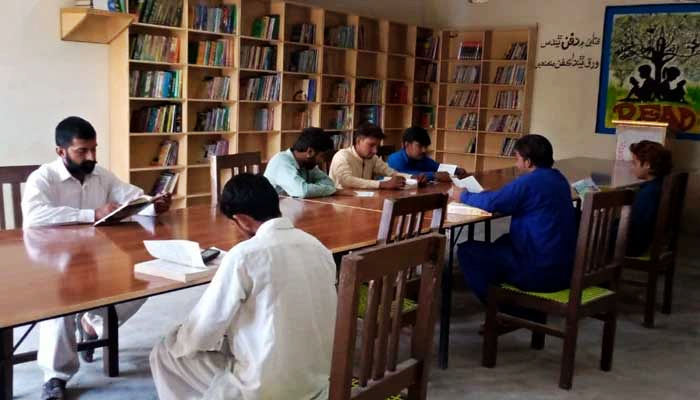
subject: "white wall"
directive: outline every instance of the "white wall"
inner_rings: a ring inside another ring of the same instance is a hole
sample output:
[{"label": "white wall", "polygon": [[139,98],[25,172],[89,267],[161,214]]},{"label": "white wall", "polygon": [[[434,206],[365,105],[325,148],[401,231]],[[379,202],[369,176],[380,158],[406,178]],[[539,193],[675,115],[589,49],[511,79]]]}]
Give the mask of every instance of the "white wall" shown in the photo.
[{"label": "white wall", "polygon": [[54,158],[54,128],[59,121],[69,115],[77,115],[87,119],[94,125],[98,133],[98,162],[109,165],[108,95],[107,46],[60,41],[59,7],[72,4],[72,0],[27,0],[15,1],[3,0],[0,16],[0,96],[0,165],[14,165],[43,163]]}]

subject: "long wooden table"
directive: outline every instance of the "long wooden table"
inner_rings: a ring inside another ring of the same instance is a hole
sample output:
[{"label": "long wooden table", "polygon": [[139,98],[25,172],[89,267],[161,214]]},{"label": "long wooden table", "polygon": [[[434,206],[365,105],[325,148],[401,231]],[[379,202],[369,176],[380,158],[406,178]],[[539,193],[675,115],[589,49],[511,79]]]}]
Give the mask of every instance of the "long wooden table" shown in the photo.
[{"label": "long wooden table", "polygon": [[[133,273],[133,264],[151,259],[143,245],[142,240],[186,239],[199,242],[203,246],[213,246],[228,249],[244,239],[228,219],[212,208],[201,206],[169,212],[157,218],[139,217],[137,222],[97,228],[87,225],[79,225],[21,230],[0,231],[0,280],[3,286],[0,298],[0,399],[12,399],[13,335],[12,328],[17,326],[208,283],[209,279],[183,283],[161,278]],[[354,208],[307,202],[283,197],[280,204],[283,215],[290,218],[297,227],[315,236],[335,254],[376,244],[380,213]],[[116,333],[116,324],[107,331]],[[110,356],[116,362],[116,352]],[[118,368],[109,375],[118,373]]]}]

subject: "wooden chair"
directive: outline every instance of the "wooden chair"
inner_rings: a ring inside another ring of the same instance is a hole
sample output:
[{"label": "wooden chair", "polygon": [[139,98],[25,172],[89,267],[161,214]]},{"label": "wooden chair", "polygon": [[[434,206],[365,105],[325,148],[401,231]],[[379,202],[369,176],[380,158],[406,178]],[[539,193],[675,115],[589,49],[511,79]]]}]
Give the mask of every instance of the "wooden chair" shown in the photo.
[{"label": "wooden chair", "polygon": [[662,309],[663,314],[671,314],[671,307],[677,250],[677,246],[682,214],[688,179],[688,173],[683,172],[670,174],[664,180],[654,233],[648,254],[641,257],[627,257],[624,264],[624,268],[641,271],[647,274],[647,282],[624,281],[646,287],[646,294],[643,326],[650,328],[654,327],[656,300],[657,282],[660,275],[664,275],[664,287]]},{"label": "wooden chair", "polygon": [[219,203],[221,192],[221,173],[224,169],[230,171],[232,176],[245,172],[257,174],[263,174],[265,165],[261,161],[261,157],[260,152],[247,152],[235,154],[219,156],[210,155],[210,176],[211,204],[213,208]]},{"label": "wooden chair", "polygon": [[387,160],[388,156],[396,151],[396,146],[392,145],[381,145],[383,146],[379,146],[377,153],[378,157],[385,161]]},{"label": "wooden chair", "polygon": [[[330,380],[330,400],[362,399],[385,399],[408,388],[408,399],[425,399],[430,368],[437,293],[440,283],[445,247],[445,236],[434,233],[396,243],[380,245],[345,256],[342,261],[338,293],[338,303]],[[403,316],[395,305],[403,301],[407,276],[410,270],[418,265],[422,265],[420,297],[418,301],[418,318],[410,337],[410,356],[399,363],[398,351]],[[357,337],[358,305],[360,288],[369,283],[369,299],[367,313],[362,324],[359,364],[356,380],[356,387],[353,388],[355,346]]]},{"label": "wooden chair", "polygon": [[[552,293],[524,292],[510,285],[492,286],[489,291],[487,312],[485,325],[482,366],[495,367],[497,353],[498,325],[502,322],[513,327],[526,328],[533,331],[531,347],[538,349],[543,348],[545,334],[560,337],[564,340],[559,387],[570,390],[572,383],[579,320],[586,317],[594,317],[604,322],[600,368],[605,371],[611,370],[616,324],[616,314],[617,290],[625,253],[630,212],[634,197],[632,190],[588,193],[583,200],[583,210],[570,289]],[[499,307],[504,305],[515,306],[563,316],[566,322],[563,328],[543,323],[538,323],[499,312]],[[613,232],[618,215],[619,221],[617,232]]]},{"label": "wooden chair", "polygon": [[24,166],[10,166],[0,167],[0,230],[5,230],[8,226],[6,221],[5,208],[3,185],[10,184],[10,193],[11,199],[10,208],[13,214],[14,228],[21,228],[23,221],[21,209],[21,184],[25,182],[30,174],[35,170],[39,168],[39,165],[28,165]]}]

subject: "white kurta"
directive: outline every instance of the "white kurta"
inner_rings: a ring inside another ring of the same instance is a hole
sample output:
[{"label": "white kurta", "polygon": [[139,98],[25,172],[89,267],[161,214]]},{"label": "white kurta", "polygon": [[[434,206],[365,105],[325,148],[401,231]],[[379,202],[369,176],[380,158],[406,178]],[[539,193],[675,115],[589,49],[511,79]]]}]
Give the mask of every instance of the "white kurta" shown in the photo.
[{"label": "white kurta", "polygon": [[233,247],[226,256],[207,290],[184,322],[156,345],[151,354],[151,367],[159,397],[163,399],[307,399],[326,398],[330,370],[337,297],[335,286],[336,270],[332,255],[316,238],[294,227],[289,219],[282,217],[263,223],[254,237]]},{"label": "white kurta", "polygon": [[[98,165],[91,174],[86,176],[82,184],[69,173],[62,160],[59,158],[53,162],[43,165],[29,176],[22,199],[23,227],[28,228],[60,224],[83,223],[92,223],[95,219],[94,210],[110,202],[122,203],[144,194],[140,188],[120,181],[114,174]],[[79,369],[79,362],[76,350],[76,327],[74,314],[39,323],[40,334],[37,361],[44,372],[45,380],[56,377],[67,381]],[[138,300],[115,306],[121,324],[139,309],[146,300]],[[88,313],[88,318],[100,337],[102,335],[102,319],[106,314],[106,309],[99,309]],[[42,243],[26,241],[26,246],[40,248]],[[69,253],[57,258],[66,257],[70,258]]]}]

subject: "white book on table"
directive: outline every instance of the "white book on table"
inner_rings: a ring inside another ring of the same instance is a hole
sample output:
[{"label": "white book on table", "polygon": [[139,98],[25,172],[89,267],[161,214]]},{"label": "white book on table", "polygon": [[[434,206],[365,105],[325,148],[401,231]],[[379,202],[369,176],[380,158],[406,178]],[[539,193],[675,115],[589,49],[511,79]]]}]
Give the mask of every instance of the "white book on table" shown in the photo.
[{"label": "white book on table", "polygon": [[198,243],[186,240],[154,240],[150,241],[144,241],[144,245],[151,256],[156,259],[135,264],[134,268],[135,272],[155,276],[161,277],[185,283],[202,278],[210,278],[214,276],[226,252],[219,249],[220,253],[216,258],[205,265],[201,256],[201,249]]},{"label": "white book on table", "polygon": [[466,215],[471,216],[491,216],[492,213],[476,207],[471,206],[461,203],[454,202],[450,202],[447,206],[447,213],[450,214]]}]

